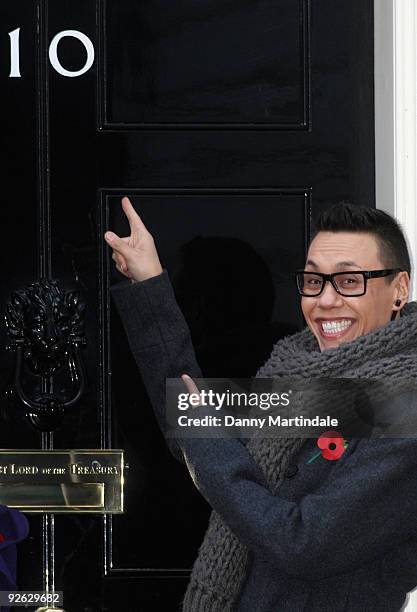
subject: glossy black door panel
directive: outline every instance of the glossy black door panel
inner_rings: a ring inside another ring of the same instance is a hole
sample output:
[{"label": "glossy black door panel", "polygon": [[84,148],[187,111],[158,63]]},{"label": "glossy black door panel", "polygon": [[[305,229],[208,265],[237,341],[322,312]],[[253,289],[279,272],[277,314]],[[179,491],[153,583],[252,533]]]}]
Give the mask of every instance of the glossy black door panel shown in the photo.
[{"label": "glossy black door panel", "polygon": [[308,2],[291,0],[252,2],[196,2],[168,3],[159,1],[139,2],[133,6],[108,2],[103,17],[106,24],[104,43],[106,80],[104,93],[106,126],[166,127],[170,125],[239,125],[257,127],[307,129],[309,110],[309,39]]},{"label": "glossy black door panel", "polygon": [[[302,326],[292,274],[288,271],[303,263],[308,225],[296,240],[283,230],[289,225],[302,226],[310,214],[310,193],[287,190],[243,189],[157,190],[144,189],[127,194],[156,239],[163,264],[170,272],[179,301],[193,333],[194,345],[205,376],[253,376],[260,364],[266,360],[276,340]],[[109,420],[115,428],[114,445],[129,449],[131,472],[139,476],[128,485],[128,514],[124,517],[115,517],[109,535],[112,572],[135,571],[140,575],[146,567],[158,571],[168,567],[187,568],[195,556],[204,525],[194,492],[184,477],[184,467],[171,460],[162,462],[160,457],[168,455],[155,424],[132,359],[128,359],[128,345],[116,313],[110,323],[112,355],[112,416]],[[120,206],[120,194],[110,193],[102,192],[103,218],[120,235],[127,234],[126,220]],[[112,284],[121,277],[112,265],[108,273]],[[121,363],[116,356],[121,354],[127,356]],[[131,547],[132,533],[138,545]],[[186,219],[188,223],[178,224],[178,219]],[[277,209],[282,222],[277,224]],[[128,517],[135,516],[134,524]],[[203,517],[207,519],[205,507]]]}]

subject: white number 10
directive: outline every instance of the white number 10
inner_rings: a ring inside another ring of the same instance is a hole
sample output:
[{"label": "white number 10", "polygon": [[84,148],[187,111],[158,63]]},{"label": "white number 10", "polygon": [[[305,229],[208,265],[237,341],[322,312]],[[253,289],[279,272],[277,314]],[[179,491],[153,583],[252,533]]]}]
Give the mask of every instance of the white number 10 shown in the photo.
[{"label": "white number 10", "polygon": [[[55,35],[49,46],[49,59],[51,64],[56,71],[63,76],[68,77],[76,77],[80,76],[88,71],[94,63],[94,47],[90,39],[82,32],[75,30],[64,30]],[[68,70],[63,67],[58,57],[58,45],[61,39],[67,37],[72,37],[78,39],[82,44],[86,50],[87,56],[84,66],[78,70]],[[20,44],[19,42],[20,28],[9,32],[10,42],[10,72],[9,77],[21,77],[20,68]]]}]

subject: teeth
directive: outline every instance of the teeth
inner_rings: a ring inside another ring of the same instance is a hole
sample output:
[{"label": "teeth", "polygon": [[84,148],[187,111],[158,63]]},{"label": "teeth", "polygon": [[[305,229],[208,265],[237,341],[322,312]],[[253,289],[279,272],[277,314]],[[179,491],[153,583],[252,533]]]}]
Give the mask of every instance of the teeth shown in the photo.
[{"label": "teeth", "polygon": [[323,331],[326,333],[332,333],[336,334],[342,332],[348,328],[352,325],[352,321],[348,320],[340,320],[336,321],[327,321],[321,323]]}]

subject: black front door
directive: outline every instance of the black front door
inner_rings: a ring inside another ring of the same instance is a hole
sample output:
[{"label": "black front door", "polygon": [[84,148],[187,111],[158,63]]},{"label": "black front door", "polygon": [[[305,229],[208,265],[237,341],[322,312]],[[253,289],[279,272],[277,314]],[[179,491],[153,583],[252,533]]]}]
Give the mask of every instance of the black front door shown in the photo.
[{"label": "black front door", "polygon": [[109,286],[120,280],[102,236],[107,227],[123,235],[128,227],[120,206],[121,196],[128,194],[154,236],[193,334],[198,358],[206,376],[251,376],[265,360],[276,340],[304,325],[290,272],[302,265],[313,215],[338,199],[374,206],[373,7],[372,0],[242,0],[160,1],[108,0],[6,0],[1,4],[0,61],[3,130],[2,223],[3,230],[1,304],[4,313],[11,293],[43,278],[55,278],[65,290],[78,289],[85,303],[86,345],[83,354],[89,384],[80,402],[69,411],[53,436],[43,436],[30,424],[11,390],[15,356],[7,350],[7,327],[1,328],[0,359],[3,427],[2,448],[106,448],[125,448],[129,469],[126,485],[126,514],[119,516],[55,516],[53,522],[31,514],[31,535],[19,548],[19,589],[43,589],[46,569],[54,572],[55,588],[63,591],[66,611],[177,610],[211,510],[194,488],[185,468],[170,457],[154,420],[120,322],[110,300]]}]

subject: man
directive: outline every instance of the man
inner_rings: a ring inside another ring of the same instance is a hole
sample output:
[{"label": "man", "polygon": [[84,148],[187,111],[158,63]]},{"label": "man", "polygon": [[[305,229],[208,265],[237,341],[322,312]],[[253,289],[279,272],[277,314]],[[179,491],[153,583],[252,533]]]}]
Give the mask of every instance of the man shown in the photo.
[{"label": "man", "polygon": [[[183,611],[249,612],[361,610],[399,611],[409,591],[417,585],[417,523],[413,518],[417,503],[417,441],[412,437],[392,439],[353,439],[338,461],[310,460],[317,448],[315,440],[293,439],[251,439],[246,445],[240,439],[179,439],[170,443],[172,452],[186,464],[197,487],[214,509],[184,598]],[[306,380],[317,377],[369,379],[388,383],[392,392],[402,393],[404,380],[417,375],[417,303],[408,303],[410,262],[405,240],[396,222],[384,212],[340,203],[322,215],[317,222],[318,231],[309,248],[305,269],[296,275],[303,313],[309,328],[277,343],[267,363],[259,370],[258,376],[278,379],[293,376]],[[131,280],[111,289],[161,428],[163,429],[164,378],[182,375],[188,389],[192,390],[192,378],[201,376],[192,348],[188,328],[177,306],[166,272],[162,270],[153,239],[126,197],[121,203],[130,223],[131,235],[121,239],[111,232],[105,234],[118,270]]]}]

